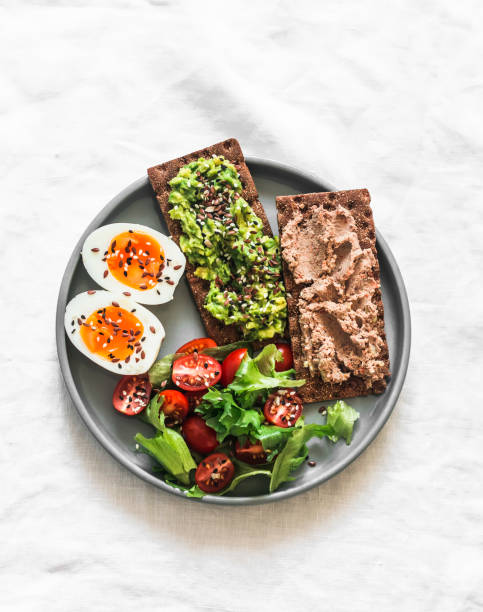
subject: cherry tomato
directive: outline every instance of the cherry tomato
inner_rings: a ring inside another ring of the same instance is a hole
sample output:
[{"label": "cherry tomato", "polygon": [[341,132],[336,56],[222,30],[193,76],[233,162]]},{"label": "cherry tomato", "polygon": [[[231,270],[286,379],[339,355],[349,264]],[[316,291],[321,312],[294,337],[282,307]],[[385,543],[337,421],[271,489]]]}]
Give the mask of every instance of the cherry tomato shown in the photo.
[{"label": "cherry tomato", "polygon": [[200,415],[194,415],[187,418],[182,425],[182,433],[188,446],[195,451],[205,455],[211,453],[218,445],[215,431],[207,425]]},{"label": "cherry tomato", "polygon": [[229,385],[233,380],[243,358],[247,353],[247,348],[241,348],[233,351],[225,358],[222,364],[222,369],[221,384],[225,387]]},{"label": "cherry tomato", "polygon": [[138,414],[144,410],[149,403],[152,387],[147,376],[126,375],[121,378],[115,388],[112,399],[114,408],[122,413],[130,416]]},{"label": "cherry tomato", "polygon": [[293,366],[293,356],[291,348],[288,344],[284,343],[276,343],[276,348],[282,353],[283,359],[282,361],[275,361],[275,371],[280,372],[285,371],[291,369]]},{"label": "cherry tomato", "polygon": [[166,390],[159,393],[159,397],[163,397],[164,399],[162,406],[162,410],[165,416],[165,423],[167,427],[172,427],[183,422],[189,411],[189,406],[188,399],[180,391],[174,390]]},{"label": "cherry tomato", "polygon": [[199,338],[190,341],[180,347],[175,353],[183,353],[190,354],[196,352],[201,353],[204,349],[209,348],[216,347],[217,345],[215,341],[210,338]]},{"label": "cherry tomato", "polygon": [[237,439],[235,446],[235,454],[238,459],[246,463],[254,465],[267,463],[267,456],[260,442],[252,444],[248,438],[243,446],[241,446]]},{"label": "cherry tomato", "polygon": [[201,391],[188,391],[184,393],[188,401],[189,408],[189,412],[192,413],[196,407],[200,405],[203,397],[207,392],[209,390],[205,389]]},{"label": "cherry tomato", "polygon": [[285,428],[293,426],[302,414],[303,406],[301,399],[296,395],[295,391],[287,389],[281,389],[276,392],[271,394],[266,401],[264,408],[264,415],[267,421],[274,425]]},{"label": "cherry tomato", "polygon": [[176,359],[173,364],[172,380],[180,388],[187,391],[199,391],[204,390],[217,383],[221,376],[221,364],[211,357],[195,353]]},{"label": "cherry tomato", "polygon": [[209,493],[219,491],[223,489],[230,483],[233,478],[235,470],[233,463],[224,453],[214,453],[201,461],[197,468],[195,475],[195,480],[200,489]]}]

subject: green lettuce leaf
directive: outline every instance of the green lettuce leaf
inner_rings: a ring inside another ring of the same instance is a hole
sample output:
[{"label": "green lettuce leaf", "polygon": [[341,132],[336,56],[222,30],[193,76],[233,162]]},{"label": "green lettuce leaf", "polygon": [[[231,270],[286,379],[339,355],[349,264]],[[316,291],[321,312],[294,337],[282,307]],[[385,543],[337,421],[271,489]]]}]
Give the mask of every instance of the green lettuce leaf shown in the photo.
[{"label": "green lettuce leaf", "polygon": [[184,485],[190,484],[190,474],[191,470],[196,469],[196,465],[183,437],[175,430],[164,425],[164,414],[162,410],[162,404],[165,399],[161,397],[159,401],[156,395],[151,401],[145,411],[147,419],[158,431],[153,438],[147,438],[140,433],[136,433],[135,440],[138,446],[137,450],[148,454],[158,461],[166,471],[171,474]]},{"label": "green lettuce leaf", "polygon": [[268,376],[275,376],[275,365],[276,361],[282,361],[283,357],[282,353],[278,350],[274,344],[270,344],[265,346],[262,350],[253,360],[261,374]]},{"label": "green lettuce leaf", "polygon": [[271,462],[292,434],[295,429],[295,427],[282,428],[274,425],[269,425],[261,424],[254,433],[250,435],[251,442],[260,441],[267,455],[268,461]]},{"label": "green lettuce leaf", "polygon": [[181,355],[172,354],[168,354],[159,360],[155,361],[148,372],[150,382],[153,387],[161,387],[163,383],[164,383],[170,379],[172,366],[174,360]]},{"label": "green lettuce leaf", "polygon": [[152,438],[146,438],[140,432],[135,435],[138,450],[151,456],[156,460],[171,474],[184,485],[190,484],[190,472],[197,467],[181,435],[174,431],[167,428],[166,432],[159,432]]},{"label": "green lettuce leaf", "polygon": [[307,440],[303,425],[297,428],[287,440],[284,447],[275,460],[271,477],[269,491],[273,492],[284,482],[291,481],[296,479],[289,474],[298,467],[303,461],[307,453],[305,444]]},{"label": "green lettuce leaf", "polygon": [[244,409],[237,404],[231,392],[225,390],[221,391],[212,387],[203,397],[203,401],[194,411],[199,413],[205,421],[207,425],[215,430],[219,443],[223,442],[227,436],[232,435],[236,437],[247,435],[256,431],[259,427],[264,419],[263,415],[260,410],[255,408],[251,409]]},{"label": "green lettuce leaf", "polygon": [[305,425],[302,416],[298,421],[292,433],[275,459],[270,484],[270,492],[274,491],[284,482],[295,480],[290,474],[303,463],[308,454],[307,441],[314,437],[322,438],[327,436],[332,442],[336,442],[343,437],[348,445],[351,441],[353,426],[360,414],[343,401],[339,401],[327,409],[327,421],[326,425],[312,424]]},{"label": "green lettuce leaf", "polygon": [[333,433],[329,435],[329,439],[334,442],[336,442],[341,438],[345,439],[348,446],[351,442],[354,424],[360,416],[358,412],[345,402],[343,400],[339,400],[334,405],[327,407],[327,426],[331,426]]},{"label": "green lettuce leaf", "polygon": [[271,477],[271,471],[264,469],[252,469],[252,470],[245,472],[234,477],[230,484],[227,488],[220,492],[215,495],[223,495],[232,491],[243,481],[253,476],[263,475],[269,478]]},{"label": "green lettuce leaf", "polygon": [[151,400],[145,410],[142,414],[142,420],[149,423],[153,426],[159,431],[163,431],[167,428],[164,423],[165,416],[163,411],[162,406],[164,402],[164,397],[157,394]]},{"label": "green lettuce leaf", "polygon": [[250,407],[257,402],[264,402],[271,389],[282,387],[299,387],[306,383],[304,380],[296,380],[292,378],[293,370],[280,373],[276,373],[274,369],[276,359],[280,357],[280,353],[274,344],[265,346],[257,357],[251,358],[248,354],[243,359],[236,373],[233,382],[226,388],[233,392],[240,406],[244,408]]}]

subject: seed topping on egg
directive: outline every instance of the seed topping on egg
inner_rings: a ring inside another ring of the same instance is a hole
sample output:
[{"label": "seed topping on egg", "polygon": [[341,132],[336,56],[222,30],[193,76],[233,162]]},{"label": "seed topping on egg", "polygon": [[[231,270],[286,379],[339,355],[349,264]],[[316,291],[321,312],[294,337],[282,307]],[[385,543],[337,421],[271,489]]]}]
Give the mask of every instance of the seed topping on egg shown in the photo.
[{"label": "seed topping on egg", "polygon": [[143,225],[131,226],[125,223],[117,223],[100,227],[89,235],[84,244],[82,251],[83,262],[89,274],[105,289],[117,292],[145,304],[158,304],[173,300],[173,293],[183,274],[186,260],[178,245],[159,232]]},{"label": "seed topping on egg", "polygon": [[140,358],[144,359],[145,355],[140,344],[137,339],[144,329],[143,325],[133,313],[121,307],[117,301],[112,301],[110,305],[97,310],[87,316],[83,314],[77,319],[81,337],[89,352],[109,361],[114,364],[118,364],[118,368],[122,369],[122,362],[128,364],[133,353],[141,353]]},{"label": "seed topping on egg", "polygon": [[[162,281],[162,277],[165,261],[164,251],[160,245],[152,236],[129,229],[127,232],[123,232],[115,236],[101,260],[107,263],[107,269],[102,273],[105,279],[110,273],[119,281],[137,290],[144,291],[155,287],[157,283]],[[101,251],[97,246],[90,249],[94,253]],[[124,295],[130,296],[130,292],[124,292]],[[175,269],[181,269],[181,264]]]}]

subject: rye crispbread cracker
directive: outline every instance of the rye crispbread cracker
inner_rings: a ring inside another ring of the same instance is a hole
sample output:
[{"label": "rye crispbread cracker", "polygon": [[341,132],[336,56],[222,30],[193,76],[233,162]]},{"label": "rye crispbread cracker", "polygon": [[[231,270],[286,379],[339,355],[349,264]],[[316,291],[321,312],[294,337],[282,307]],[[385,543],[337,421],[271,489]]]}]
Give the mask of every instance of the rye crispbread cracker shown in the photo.
[{"label": "rye crispbread cracker", "polygon": [[[375,258],[374,277],[379,283],[379,287],[375,290],[373,301],[377,308],[378,318],[374,326],[384,342],[385,348],[380,356],[387,366],[387,372],[389,376],[389,356],[384,328],[384,311],[380,287],[380,274],[375,243],[376,238],[369,193],[366,189],[338,192],[325,192],[288,196],[280,196],[276,198],[280,235],[283,236],[284,228],[296,212],[308,211],[312,205],[322,205],[327,210],[333,210],[339,205],[350,211],[354,218],[361,249],[371,248]],[[291,272],[283,257],[282,248],[282,261],[284,280],[287,294],[289,329],[297,378],[304,378],[307,383],[296,391],[306,403],[352,397],[383,392],[386,386],[386,380],[377,381],[369,389],[361,378],[352,376],[342,384],[325,383],[320,376],[312,376],[308,367],[304,367],[305,358],[302,345],[302,335],[299,323],[298,301],[300,293],[306,285],[295,283]]]},{"label": "rye crispbread cracker", "polygon": [[[182,231],[179,221],[171,219],[169,212],[171,207],[168,201],[170,190],[169,181],[176,176],[181,167],[201,157],[210,157],[214,155],[221,155],[234,164],[240,176],[243,188],[241,195],[248,203],[254,212],[261,220],[263,224],[263,233],[269,236],[273,235],[264,210],[258,198],[258,193],[244,158],[240,145],[236,139],[232,138],[167,162],[155,166],[148,169],[148,176],[157,197],[161,211],[173,239],[179,246],[179,241]],[[227,325],[213,317],[204,307],[205,298],[209,290],[209,282],[194,275],[194,267],[187,261],[185,270],[187,279],[207,334],[219,345],[227,344],[242,339],[242,335],[237,327],[233,325]]]}]

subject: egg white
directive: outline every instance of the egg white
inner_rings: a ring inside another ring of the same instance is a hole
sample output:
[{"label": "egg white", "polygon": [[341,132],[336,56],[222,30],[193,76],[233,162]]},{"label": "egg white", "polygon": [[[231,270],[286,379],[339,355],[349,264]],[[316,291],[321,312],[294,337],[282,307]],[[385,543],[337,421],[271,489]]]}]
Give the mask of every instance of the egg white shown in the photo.
[{"label": "egg white", "polygon": [[[115,223],[102,226],[92,232],[85,241],[82,250],[83,263],[90,276],[104,289],[116,292],[128,292],[134,301],[144,304],[161,304],[172,300],[175,289],[184,272],[186,261],[184,254],[173,240],[163,234],[144,225],[132,223]],[[130,230],[150,235],[158,242],[164,251],[165,259],[165,265],[161,279],[153,288],[144,290],[137,290],[121,282],[112,275],[108,267],[107,262],[103,262],[104,255],[116,235]],[[104,278],[104,274],[107,269],[108,275]],[[173,268],[180,266],[177,270]]]},{"label": "egg white", "polygon": [[[79,294],[69,301],[66,307],[64,322],[66,333],[73,345],[82,353],[98,365],[117,374],[124,375],[142,374],[148,371],[158,355],[160,347],[165,336],[165,329],[157,317],[147,309],[121,294],[108,291],[97,290]],[[80,325],[78,320],[83,321],[82,316],[87,318],[95,311],[112,305],[113,300],[122,308],[129,311],[135,310],[134,314],[139,320],[143,326],[145,339],[142,343],[145,356],[143,360],[137,355],[133,356],[140,359],[137,364],[134,357],[127,364],[123,362],[113,363],[89,351],[84,343],[80,334]]]}]

